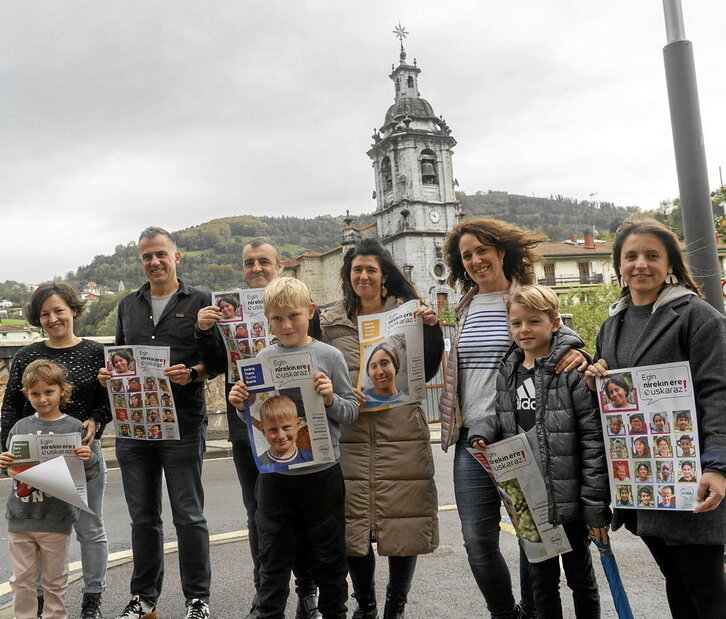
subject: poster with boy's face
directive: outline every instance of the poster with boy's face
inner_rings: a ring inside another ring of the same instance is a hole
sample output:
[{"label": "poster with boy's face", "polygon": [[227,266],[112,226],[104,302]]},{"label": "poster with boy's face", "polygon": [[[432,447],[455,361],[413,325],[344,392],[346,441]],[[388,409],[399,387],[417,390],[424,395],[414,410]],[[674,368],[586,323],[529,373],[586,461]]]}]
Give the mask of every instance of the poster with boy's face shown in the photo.
[{"label": "poster with boy's face", "polygon": [[297,388],[288,388],[251,394],[248,402],[254,430],[254,447],[261,472],[280,470],[287,470],[290,466],[313,461],[313,455],[301,390]]}]

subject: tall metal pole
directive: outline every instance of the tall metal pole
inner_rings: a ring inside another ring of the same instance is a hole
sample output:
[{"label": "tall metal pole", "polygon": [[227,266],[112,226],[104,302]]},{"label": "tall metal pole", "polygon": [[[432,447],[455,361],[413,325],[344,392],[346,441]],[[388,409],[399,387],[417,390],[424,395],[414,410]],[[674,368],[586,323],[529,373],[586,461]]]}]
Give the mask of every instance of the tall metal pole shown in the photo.
[{"label": "tall metal pole", "polygon": [[706,300],[723,314],[724,308],[720,269],[717,252],[701,120],[692,43],[686,39],[680,0],[663,0],[667,37],[668,43],[663,50],[677,172],[687,252],[693,274],[703,288]]}]

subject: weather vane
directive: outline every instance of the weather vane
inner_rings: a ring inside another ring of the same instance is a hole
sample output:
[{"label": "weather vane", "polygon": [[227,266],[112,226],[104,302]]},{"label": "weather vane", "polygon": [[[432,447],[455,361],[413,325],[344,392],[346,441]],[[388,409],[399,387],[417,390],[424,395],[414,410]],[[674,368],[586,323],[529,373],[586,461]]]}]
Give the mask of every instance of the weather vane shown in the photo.
[{"label": "weather vane", "polygon": [[403,50],[403,41],[410,33],[399,23],[396,27],[395,25],[393,32],[395,37],[399,39],[402,52]]}]

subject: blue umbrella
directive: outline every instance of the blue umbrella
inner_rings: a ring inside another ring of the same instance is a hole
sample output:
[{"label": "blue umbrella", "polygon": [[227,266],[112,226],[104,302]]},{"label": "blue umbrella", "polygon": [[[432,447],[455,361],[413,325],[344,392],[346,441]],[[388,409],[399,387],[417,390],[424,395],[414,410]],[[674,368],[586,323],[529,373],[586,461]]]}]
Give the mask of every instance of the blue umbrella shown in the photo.
[{"label": "blue umbrella", "polygon": [[592,538],[591,540],[599,550],[602,568],[606,575],[616,611],[618,615],[619,619],[633,619],[633,615],[626,592],[621,579],[618,568],[611,546],[609,536],[605,533],[605,542],[599,542]]}]

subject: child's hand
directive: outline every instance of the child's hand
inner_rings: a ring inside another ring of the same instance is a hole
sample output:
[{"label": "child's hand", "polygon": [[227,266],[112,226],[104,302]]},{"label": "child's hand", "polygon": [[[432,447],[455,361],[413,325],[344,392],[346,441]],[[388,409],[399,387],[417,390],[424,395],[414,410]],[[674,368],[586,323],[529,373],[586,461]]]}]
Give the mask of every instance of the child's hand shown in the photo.
[{"label": "child's hand", "polygon": [[599,359],[596,363],[589,365],[585,371],[586,382],[591,391],[596,391],[596,377],[605,377],[608,373],[607,371],[608,367],[607,362],[603,359]]},{"label": "child's hand", "polygon": [[362,391],[358,389],[354,388],[353,387],[353,391],[358,402],[360,406],[364,405],[366,401],[366,398]]},{"label": "child's hand", "polygon": [[90,447],[86,445],[81,445],[83,446],[73,448],[73,452],[77,458],[82,461],[89,461],[92,457],[92,452]]},{"label": "child's hand", "polygon": [[332,382],[328,376],[321,372],[317,372],[314,377],[314,383],[316,392],[323,397],[325,407],[331,406],[333,402],[333,387]]},{"label": "child's hand", "polygon": [[487,444],[481,439],[477,439],[471,442],[472,447],[473,447],[477,449],[483,450],[487,448]]},{"label": "child's hand", "polygon": [[241,380],[236,382],[230,391],[228,398],[229,402],[236,408],[240,410],[244,410],[245,403],[249,396],[249,393],[246,384]]},{"label": "child's hand", "polygon": [[111,378],[111,372],[107,368],[103,367],[98,370],[97,379],[105,389],[107,381]]},{"label": "child's hand", "polygon": [[10,466],[14,461],[14,455],[10,452],[2,452],[0,455],[0,468],[6,468]]},{"label": "child's hand", "polygon": [[589,534],[590,537],[597,542],[605,545],[609,543],[608,536],[609,526],[601,527],[594,527],[588,526]]}]

